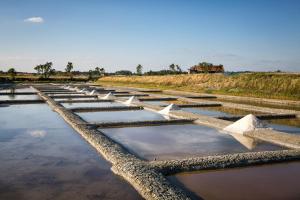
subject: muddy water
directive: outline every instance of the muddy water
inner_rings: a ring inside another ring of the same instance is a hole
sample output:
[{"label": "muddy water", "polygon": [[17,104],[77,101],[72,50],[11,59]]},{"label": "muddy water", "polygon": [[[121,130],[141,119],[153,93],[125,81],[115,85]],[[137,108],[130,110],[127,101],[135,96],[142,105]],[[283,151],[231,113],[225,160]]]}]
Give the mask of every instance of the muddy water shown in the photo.
[{"label": "muddy water", "polygon": [[110,165],[72,129],[55,113],[51,111],[47,105],[37,104],[31,105],[17,105],[0,108],[0,158],[1,162],[0,169],[0,199],[103,199],[139,199],[140,197],[132,187],[119,177],[114,175],[110,170]]},{"label": "muddy water", "polygon": [[282,149],[279,147],[271,144],[255,141],[247,137],[241,136],[236,139],[229,135],[219,132],[215,129],[197,125],[164,125],[166,126],[146,127],[116,128],[110,129],[102,129],[101,131],[114,140],[120,143],[137,155],[143,158],[150,160],[157,159],[157,160],[172,159],[196,156],[202,156],[218,154],[222,154],[253,151],[272,150]]},{"label": "muddy water", "polygon": [[196,198],[194,199],[217,200],[222,200],[226,199],[237,200],[243,199],[244,200],[254,200],[252,199],[261,200],[295,200],[300,198],[300,188],[299,184],[300,176],[300,162],[293,162],[291,163],[277,164],[243,168],[212,171],[206,171],[191,173],[185,173],[179,174],[169,177],[169,179],[178,185],[183,186],[189,190]]},{"label": "muddy water", "polygon": [[38,95],[16,95],[10,94],[12,95],[0,95],[0,101],[3,100],[36,100],[40,99]]},{"label": "muddy water", "polygon": [[76,113],[85,120],[89,122],[120,122],[137,121],[156,120],[165,120],[164,116],[157,113],[144,110],[135,110],[131,111],[119,111],[99,112],[88,112]]},{"label": "muddy water", "polygon": [[88,102],[84,103],[62,103],[63,106],[68,108],[85,107],[110,107],[123,106],[125,105],[121,103],[111,102]]},{"label": "muddy water", "polygon": [[263,114],[262,112],[258,112],[248,111],[237,109],[228,108],[220,106],[216,106],[214,107],[210,107],[192,108],[182,108],[183,111],[190,112],[195,114],[208,115],[206,116],[216,117],[227,116],[227,117],[240,115],[255,114]]}]

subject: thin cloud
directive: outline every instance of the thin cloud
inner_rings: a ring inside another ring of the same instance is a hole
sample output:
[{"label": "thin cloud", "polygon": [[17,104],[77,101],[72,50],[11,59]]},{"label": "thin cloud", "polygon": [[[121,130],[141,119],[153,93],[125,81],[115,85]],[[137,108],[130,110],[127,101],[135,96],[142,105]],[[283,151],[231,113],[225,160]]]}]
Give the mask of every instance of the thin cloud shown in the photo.
[{"label": "thin cloud", "polygon": [[24,22],[33,23],[44,23],[44,19],[41,17],[31,17],[26,19],[25,18]]}]

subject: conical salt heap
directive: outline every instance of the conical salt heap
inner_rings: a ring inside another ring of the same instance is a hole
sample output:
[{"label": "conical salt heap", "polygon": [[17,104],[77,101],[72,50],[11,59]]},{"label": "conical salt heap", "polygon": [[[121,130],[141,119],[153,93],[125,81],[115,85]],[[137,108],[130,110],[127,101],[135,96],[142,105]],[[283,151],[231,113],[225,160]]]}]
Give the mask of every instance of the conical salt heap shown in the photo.
[{"label": "conical salt heap", "polygon": [[258,128],[264,128],[264,126],[253,114],[249,114],[239,120],[228,126],[223,129],[224,131],[232,133],[237,133],[242,134],[245,132],[252,131]]},{"label": "conical salt heap", "polygon": [[93,95],[95,92],[95,90],[92,90],[89,94],[89,95]]},{"label": "conical salt heap", "polygon": [[124,102],[124,104],[129,105],[130,105],[134,102],[139,102],[139,99],[135,97],[137,96],[131,96],[128,100]]},{"label": "conical salt heap", "polygon": [[110,92],[103,97],[100,99],[110,99],[116,97]]},{"label": "conical salt heap", "polygon": [[172,103],[172,104],[169,105],[163,109],[158,112],[159,113],[165,115],[169,115],[169,112],[172,110],[180,110],[180,108],[176,105]]}]

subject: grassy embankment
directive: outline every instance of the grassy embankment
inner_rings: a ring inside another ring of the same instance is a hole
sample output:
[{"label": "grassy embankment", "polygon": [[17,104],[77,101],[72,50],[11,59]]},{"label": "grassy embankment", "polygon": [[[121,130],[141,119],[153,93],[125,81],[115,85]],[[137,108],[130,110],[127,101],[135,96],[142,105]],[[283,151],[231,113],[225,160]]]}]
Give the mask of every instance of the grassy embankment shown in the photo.
[{"label": "grassy embankment", "polygon": [[113,76],[103,77],[98,80],[97,83],[103,85],[128,86],[144,88],[159,89],[165,90],[168,89],[214,94],[224,94],[242,96],[260,97],[269,98],[300,100],[300,74],[268,73],[247,73],[227,76],[221,74],[203,74],[181,75],[153,76]]}]

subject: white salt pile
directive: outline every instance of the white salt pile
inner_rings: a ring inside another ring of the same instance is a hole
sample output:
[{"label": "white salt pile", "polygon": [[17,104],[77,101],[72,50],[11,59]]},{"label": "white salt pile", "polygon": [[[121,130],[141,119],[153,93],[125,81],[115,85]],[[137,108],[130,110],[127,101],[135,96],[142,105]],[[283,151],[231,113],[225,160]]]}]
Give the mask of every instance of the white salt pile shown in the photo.
[{"label": "white salt pile", "polygon": [[88,94],[90,95],[92,95],[97,91],[93,90]]},{"label": "white salt pile", "polygon": [[116,97],[110,92],[103,97],[100,99],[110,99]]},{"label": "white salt pile", "polygon": [[139,101],[135,96],[131,96],[128,100],[124,102],[124,104],[129,105],[130,105],[134,102],[139,102]]},{"label": "white salt pile", "polygon": [[232,124],[224,128],[223,130],[227,132],[234,133],[238,133],[242,134],[245,132],[252,131],[259,128],[264,128],[263,122],[262,124],[253,114],[249,114]]},{"label": "white salt pile", "polygon": [[172,110],[180,110],[180,109],[177,105],[171,104],[169,105],[163,109],[157,112],[163,115],[169,115],[169,112]]}]

